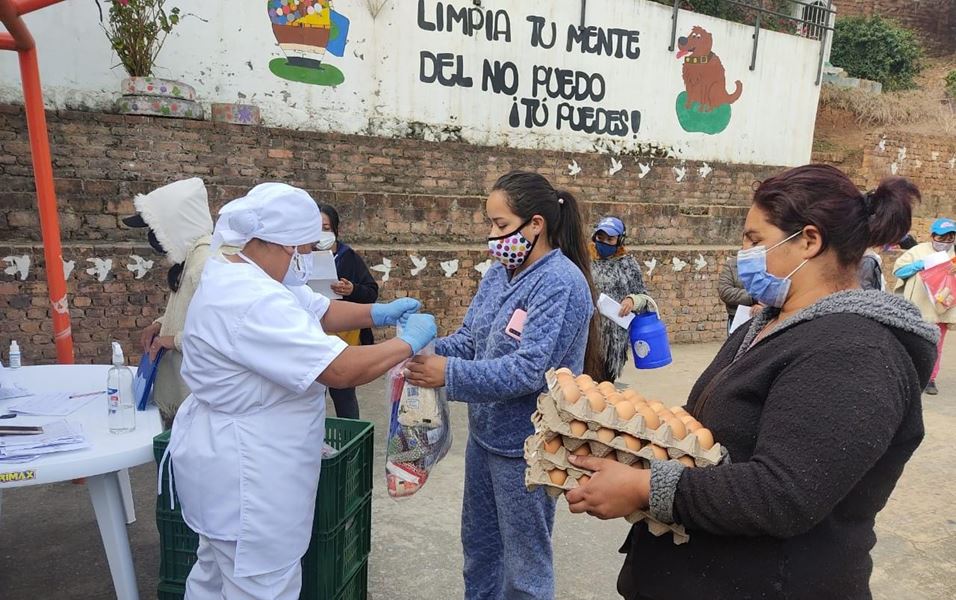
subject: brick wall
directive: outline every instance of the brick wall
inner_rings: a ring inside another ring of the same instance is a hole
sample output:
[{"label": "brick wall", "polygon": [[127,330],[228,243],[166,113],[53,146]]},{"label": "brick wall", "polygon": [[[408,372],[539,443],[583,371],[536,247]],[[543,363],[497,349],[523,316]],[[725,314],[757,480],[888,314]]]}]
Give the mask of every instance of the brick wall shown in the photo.
[{"label": "brick wall", "polygon": [[843,0],[836,3],[837,17],[846,16],[862,16],[879,15],[894,20],[903,26],[923,34],[921,39],[930,52],[941,53],[956,51],[956,2],[948,0]]},{"label": "brick wall", "polygon": [[[343,216],[343,237],[363,253],[370,267],[390,258],[395,266],[382,290],[385,298],[408,294],[422,298],[447,332],[459,324],[480,277],[474,265],[485,260],[482,250],[488,227],[483,211],[485,194],[497,176],[513,168],[534,169],[581,196],[590,223],[609,211],[622,216],[632,229],[631,245],[640,260],[659,262],[648,283],[659,300],[674,341],[682,342],[722,339],[725,315],[714,290],[720,263],[735,250],[754,182],[779,170],[773,167],[692,163],[674,159],[623,156],[624,170],[610,177],[607,155],[566,153],[340,135],[82,112],[48,113],[65,257],[76,265],[68,281],[78,362],[107,360],[109,339],[119,339],[130,352],[137,332],[164,308],[165,268],[144,242],[142,232],[120,227],[119,218],[132,212],[132,196],[181,177],[196,175],[206,179],[215,209],[263,180],[282,180],[309,190],[320,201],[334,204]],[[50,362],[55,355],[50,336],[42,254],[24,118],[20,107],[0,105],[0,257],[28,255],[32,264],[25,282],[0,270],[0,350],[4,357],[10,338],[20,339],[26,362]],[[140,280],[127,267],[133,254],[157,261],[155,266]],[[89,272],[94,257],[114,261],[104,282]],[[418,277],[411,276],[410,253],[428,259],[429,266]],[[459,271],[447,279],[438,263],[458,259]],[[575,178],[567,174],[573,160],[583,169]],[[708,263],[697,271],[693,261],[701,256]],[[690,264],[675,272],[674,258]],[[639,163],[651,168],[642,178]]]}]

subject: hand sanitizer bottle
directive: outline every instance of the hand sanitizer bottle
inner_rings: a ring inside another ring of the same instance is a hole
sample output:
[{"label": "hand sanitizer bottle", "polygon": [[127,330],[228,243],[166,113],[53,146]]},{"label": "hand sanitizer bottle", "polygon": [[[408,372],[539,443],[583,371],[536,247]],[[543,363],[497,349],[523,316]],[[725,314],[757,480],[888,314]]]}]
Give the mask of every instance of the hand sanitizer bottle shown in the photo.
[{"label": "hand sanitizer bottle", "polygon": [[9,350],[9,367],[12,369],[17,369],[21,367],[21,354],[20,349],[17,342],[15,340],[11,342]]},{"label": "hand sanitizer bottle", "polygon": [[107,390],[108,402],[108,425],[111,433],[125,433],[135,430],[135,406],[133,398],[133,373],[125,364],[123,352],[119,343],[114,341],[112,345],[112,362],[113,366],[108,372]]}]

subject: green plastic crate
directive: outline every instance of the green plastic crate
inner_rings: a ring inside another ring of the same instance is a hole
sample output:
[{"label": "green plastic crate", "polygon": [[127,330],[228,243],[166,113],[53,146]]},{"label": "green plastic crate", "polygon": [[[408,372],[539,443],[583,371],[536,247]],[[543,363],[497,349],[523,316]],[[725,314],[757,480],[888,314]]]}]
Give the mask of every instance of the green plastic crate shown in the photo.
[{"label": "green plastic crate", "polygon": [[159,600],[183,600],[185,592],[185,587],[183,584],[179,584],[162,581],[159,582],[157,596]]},{"label": "green plastic crate", "polygon": [[[366,559],[370,549],[370,511],[371,507],[373,444],[373,426],[370,422],[332,418],[326,420],[326,442],[338,450],[337,454],[322,461],[322,470],[314,520],[312,540],[308,551],[303,558],[303,600],[322,600],[329,598],[345,585],[352,584],[358,571],[357,564]],[[184,523],[174,489],[174,508],[170,510],[168,466],[162,477],[162,490],[157,499],[157,527],[159,531],[161,549],[160,580],[168,587],[183,586],[196,559],[195,555],[199,537]],[[154,453],[157,463],[161,460],[169,441],[170,431],[154,437]],[[347,540],[341,532],[347,528],[353,537]]]},{"label": "green plastic crate", "polygon": [[353,515],[345,520],[337,529],[325,534],[314,534],[309,548],[302,561],[302,592],[300,598],[317,599],[332,598],[352,581],[355,575],[367,561],[371,546],[371,496],[359,507]]}]

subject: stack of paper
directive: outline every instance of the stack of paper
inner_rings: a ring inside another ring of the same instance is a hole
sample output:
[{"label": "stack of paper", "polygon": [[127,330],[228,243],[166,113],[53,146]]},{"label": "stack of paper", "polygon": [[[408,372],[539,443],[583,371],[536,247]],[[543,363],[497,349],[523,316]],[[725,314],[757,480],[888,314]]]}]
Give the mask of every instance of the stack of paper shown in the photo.
[{"label": "stack of paper", "polygon": [[10,412],[28,415],[59,416],[66,416],[94,400],[103,398],[106,392],[98,392],[82,394],[72,394],[68,392],[49,392],[29,395],[8,407]]},{"label": "stack of paper", "polygon": [[89,444],[86,439],[81,424],[64,420],[48,422],[42,426],[44,432],[36,435],[12,436],[0,436],[0,462],[21,462],[46,454],[89,448]]},{"label": "stack of paper", "polygon": [[0,400],[16,398],[28,395],[29,391],[22,387],[12,381],[8,370],[3,365],[0,361]]}]

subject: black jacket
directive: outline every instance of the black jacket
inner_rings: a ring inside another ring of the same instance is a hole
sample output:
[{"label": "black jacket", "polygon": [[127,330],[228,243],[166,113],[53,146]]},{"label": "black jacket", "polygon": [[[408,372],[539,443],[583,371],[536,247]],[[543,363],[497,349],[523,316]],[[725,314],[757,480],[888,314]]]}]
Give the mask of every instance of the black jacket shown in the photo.
[{"label": "black jacket", "polygon": [[752,306],[754,303],[752,298],[745,289],[739,277],[736,257],[731,257],[725,263],[720,272],[718,280],[718,292],[720,299],[725,305],[730,319],[735,316],[738,306]]},{"label": "black jacket", "polygon": [[734,360],[742,346],[747,348],[756,332],[775,314],[772,308],[733,334],[694,386],[687,407],[728,450],[732,464],[681,471],[673,501],[674,520],[686,526],[691,541],[676,547],[669,536],[653,537],[644,525],[635,525],[625,547],[630,553],[619,583],[625,598],[740,600],[758,598],[801,600],[862,600],[871,598],[869,585],[872,563],[869,553],[875,543],[874,520],[892,492],[904,466],[924,436],[920,397],[936,358],[935,337],[911,304],[881,292],[854,291],[834,294],[783,325]]},{"label": "black jacket", "polygon": [[[340,279],[346,279],[355,285],[352,294],[342,299],[346,301],[361,304],[373,304],[378,300],[379,290],[377,282],[375,281],[363,259],[348,245],[340,242],[335,257],[337,274]],[[374,339],[371,329],[362,329],[360,336],[361,345],[370,345],[374,343]]]}]

